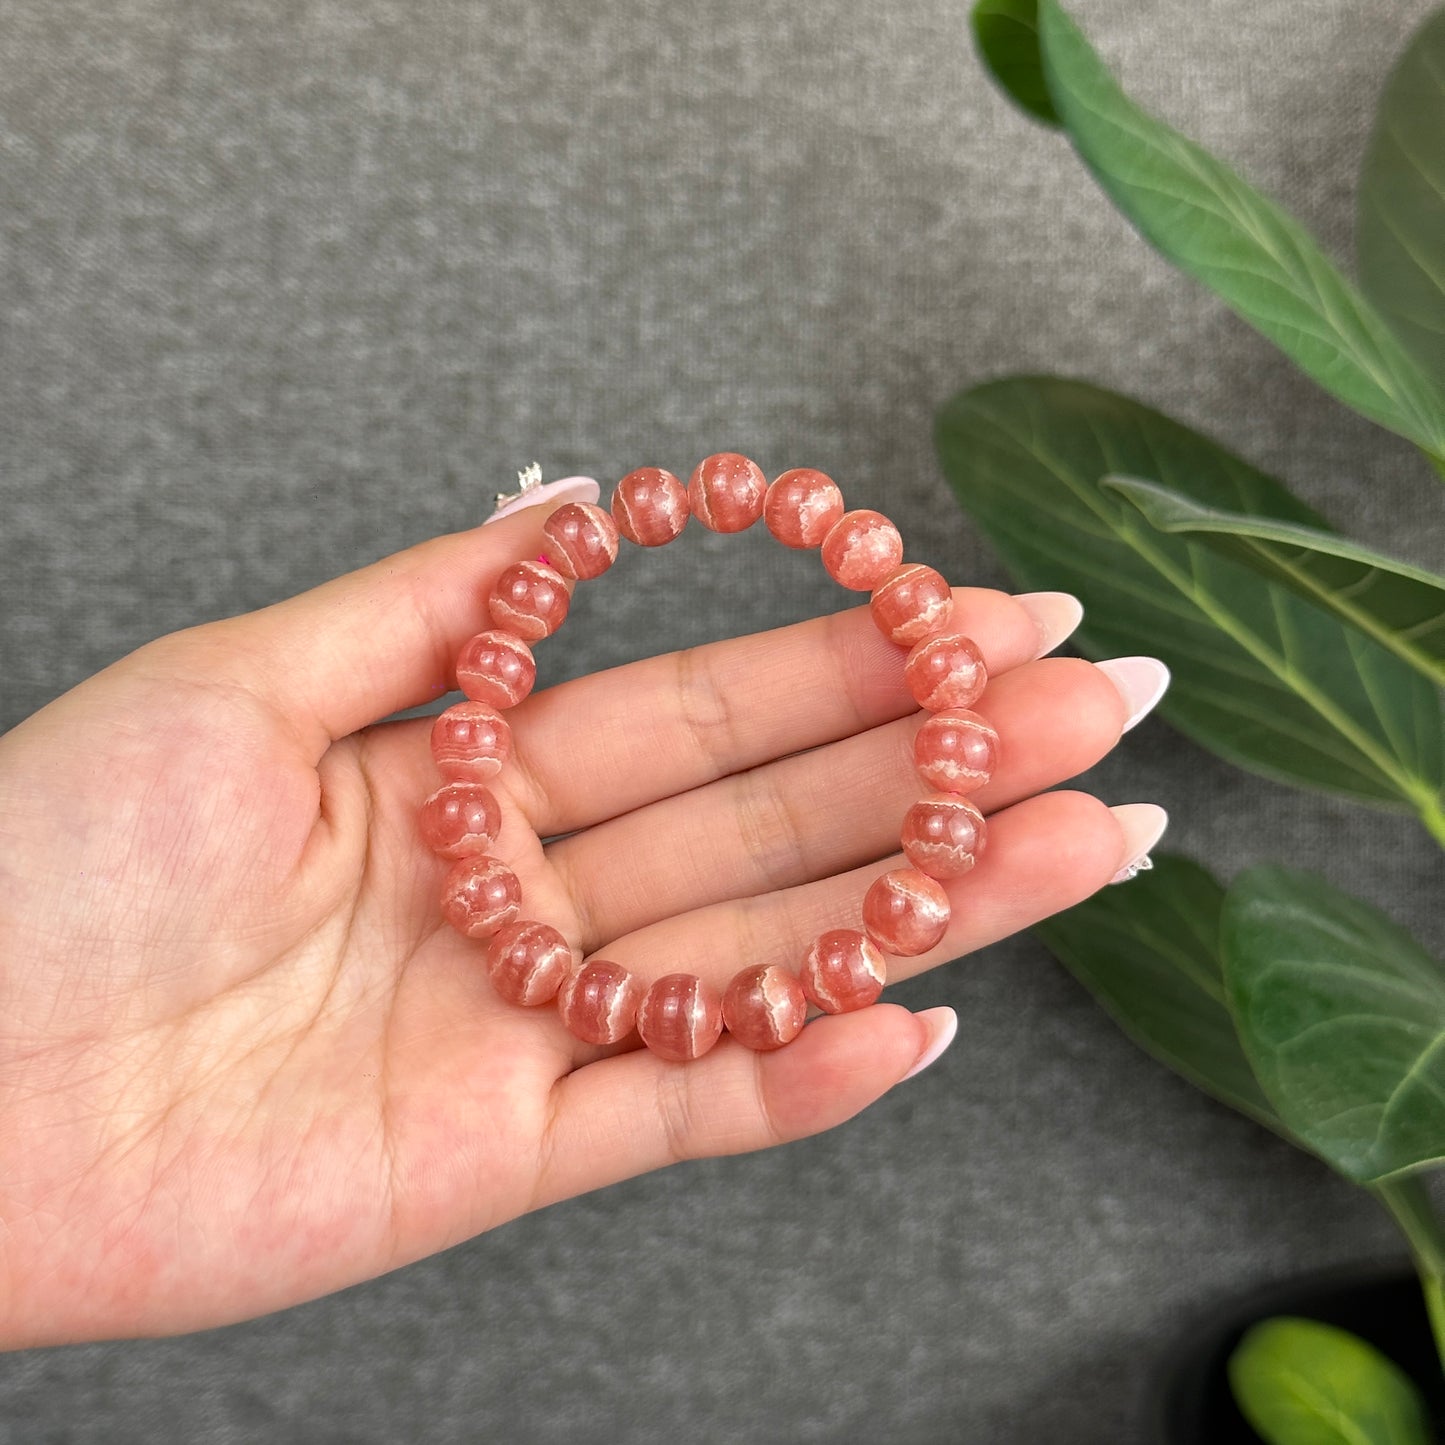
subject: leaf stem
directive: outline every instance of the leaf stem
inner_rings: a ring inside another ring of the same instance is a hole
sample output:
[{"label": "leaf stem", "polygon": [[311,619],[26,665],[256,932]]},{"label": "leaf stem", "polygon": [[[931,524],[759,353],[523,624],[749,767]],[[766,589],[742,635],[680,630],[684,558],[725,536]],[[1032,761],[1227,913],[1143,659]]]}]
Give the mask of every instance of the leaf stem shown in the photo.
[{"label": "leaf stem", "polygon": [[1367,1186],[1396,1220],[1409,1242],[1421,1283],[1436,1349],[1445,1371],[1445,1231],[1433,1206],[1421,1172]]},{"label": "leaf stem", "polygon": [[1422,1273],[1421,1281],[1432,1331],[1438,1352],[1445,1363],[1445,1288],[1440,1277]]},{"label": "leaf stem", "polygon": [[1445,849],[1445,801],[1438,797],[1423,805],[1420,810],[1420,818],[1425,827],[1441,847]]},{"label": "leaf stem", "polygon": [[[1151,529],[1143,532],[1116,515],[1110,520],[1097,505],[1091,508],[1113,526],[1120,538],[1218,628],[1290,688],[1324,720],[1365,756],[1396,789],[1404,800],[1416,807],[1430,828],[1429,811],[1440,807],[1440,799],[1427,782],[1410,772],[1406,764],[1378,745],[1333,699],[1291,665],[1285,651],[1276,654],[1264,639],[1226,614],[1212,596],[1193,586],[1193,580],[1151,542],[1159,534]],[[1063,470],[1049,463],[1057,476],[1063,476]]]}]

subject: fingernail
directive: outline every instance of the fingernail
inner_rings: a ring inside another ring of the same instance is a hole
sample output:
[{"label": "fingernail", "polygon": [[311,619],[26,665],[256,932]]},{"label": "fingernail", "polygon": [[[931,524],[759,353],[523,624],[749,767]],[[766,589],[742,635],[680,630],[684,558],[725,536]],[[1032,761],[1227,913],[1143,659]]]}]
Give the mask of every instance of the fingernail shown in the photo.
[{"label": "fingernail", "polygon": [[1083,617],[1083,606],[1077,598],[1065,592],[1037,592],[1015,596],[1015,600],[1032,618],[1039,630],[1040,642],[1035,657],[1041,657],[1054,649],[1075,631]]},{"label": "fingernail", "polygon": [[530,507],[546,503],[556,505],[574,501],[578,502],[597,503],[600,496],[600,486],[593,478],[575,476],[557,480],[532,489],[508,503],[488,517],[483,525],[496,521]]},{"label": "fingernail", "polygon": [[917,1012],[915,1017],[925,1022],[929,1031],[929,1040],[911,1068],[899,1082],[912,1078],[934,1063],[946,1050],[954,1039],[958,1024],[957,1014],[951,1007],[941,1006]]},{"label": "fingernail", "polygon": [[1122,731],[1127,732],[1143,719],[1160,701],[1170,682],[1170,670],[1159,660],[1146,656],[1137,656],[1111,659],[1099,662],[1095,665],[1109,677],[1124,700],[1127,714]]},{"label": "fingernail", "polygon": [[1111,883],[1125,882],[1153,866],[1148,854],[1162,836],[1168,824],[1168,815],[1165,809],[1153,803],[1115,805],[1111,809],[1121,826],[1125,841],[1121,866],[1111,879]]}]

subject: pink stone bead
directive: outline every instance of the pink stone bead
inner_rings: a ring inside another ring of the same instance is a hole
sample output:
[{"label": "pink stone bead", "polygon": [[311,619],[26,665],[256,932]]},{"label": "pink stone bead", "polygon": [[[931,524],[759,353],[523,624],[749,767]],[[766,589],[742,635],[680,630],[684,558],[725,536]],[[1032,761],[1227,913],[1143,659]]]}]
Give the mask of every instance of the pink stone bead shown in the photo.
[{"label": "pink stone bead", "polygon": [[862,933],[852,929],[833,929],[820,934],[804,956],[800,982],[808,1000],[827,1013],[834,1014],[867,1007],[878,998],[886,982],[886,963],[877,945]]},{"label": "pink stone bead", "polygon": [[946,892],[938,882],[915,868],[902,868],[885,873],[870,886],[863,900],[863,922],[869,938],[882,950],[898,956],[914,956],[928,952],[942,940],[950,921],[951,909]]},{"label": "pink stone bead", "polygon": [[515,873],[497,858],[485,855],[476,855],[463,859],[452,867],[442,884],[442,906],[444,915],[453,928],[470,938],[489,937],[506,925],[516,921],[520,915],[521,885]]},{"label": "pink stone bead", "polygon": [[513,707],[529,694],[535,682],[536,666],[532,652],[524,641],[510,632],[491,630],[476,635],[465,644],[458,657],[456,668],[458,686],[469,699],[498,708]]},{"label": "pink stone bead", "polygon": [[507,567],[499,576],[488,599],[490,614],[495,626],[513,633],[529,643],[541,640],[555,632],[568,615],[570,597],[564,577],[551,566],[536,560],[521,560]]},{"label": "pink stone bead", "polygon": [[801,468],[787,471],[778,476],[767,490],[764,506],[765,525],[776,539],[790,548],[801,549],[819,547],[830,530],[842,518],[845,508],[842,492],[826,474],[812,469]]},{"label": "pink stone bead", "polygon": [[970,871],[983,851],[986,839],[986,824],[981,811],[965,798],[950,794],[936,794],[914,804],[905,816],[901,831],[902,852],[915,868],[935,879],[958,877]]},{"label": "pink stone bead", "polygon": [[431,730],[431,750],[438,769],[445,779],[459,781],[483,781],[497,775],[511,751],[511,729],[504,717],[494,709],[480,703],[468,701],[451,706],[438,716]]},{"label": "pink stone bead", "polygon": [[748,458],[735,453],[718,453],[700,462],[691,474],[688,496],[691,512],[710,530],[720,533],[736,533],[751,527],[762,514],[767,488],[766,478],[760,468]]},{"label": "pink stone bead", "polygon": [[501,815],[497,800],[488,788],[476,782],[451,782],[436,791],[423,803],[420,813],[420,827],[424,840],[433,851],[445,858],[458,859],[487,851],[495,841],[501,827]]},{"label": "pink stone bead", "polygon": [[902,561],[903,543],[900,533],[889,519],[876,511],[863,509],[845,513],[826,535],[821,545],[821,557],[826,570],[833,579],[851,590],[873,590]]},{"label": "pink stone bead", "polygon": [[682,533],[688,521],[690,508],[687,490],[675,475],[662,469],[648,467],[633,470],[616,485],[611,502],[612,514],[621,535],[638,545],[651,547],[666,544]]},{"label": "pink stone bead", "polygon": [[506,925],[492,936],[487,949],[487,969],[495,991],[507,1002],[530,1007],[550,1002],[571,972],[574,959],[573,951],[559,931],[545,923],[523,920]]},{"label": "pink stone bead", "polygon": [[908,687],[921,707],[933,711],[949,708],[969,708],[982,693],[987,681],[987,674],[980,650],[970,638],[958,633],[932,635],[915,645],[905,660],[904,674]]},{"label": "pink stone bead", "polygon": [[800,979],[780,967],[765,965],[744,969],[731,980],[723,996],[722,1018],[727,1031],[743,1045],[755,1051],[769,1051],[787,1044],[802,1030],[807,1016],[807,999]]},{"label": "pink stone bead", "polygon": [[559,1014],[566,1028],[576,1037],[586,1042],[601,1045],[620,1042],[632,1031],[645,989],[641,980],[627,969],[609,960],[594,958],[569,975],[560,988],[557,998]]},{"label": "pink stone bead", "polygon": [[953,608],[952,590],[944,577],[934,569],[924,564],[903,564],[890,572],[874,590],[870,602],[871,615],[880,632],[892,642],[909,647],[948,624]]},{"label": "pink stone bead", "polygon": [[636,1023],[639,1034],[646,1046],[659,1057],[670,1062],[685,1062],[701,1056],[717,1043],[722,1031],[722,1000],[719,992],[694,974],[674,973],[657,979],[647,991],[638,1009]]},{"label": "pink stone bead", "polygon": [[551,563],[563,577],[575,580],[593,579],[601,575],[615,562],[619,547],[618,530],[612,516],[598,505],[572,502],[558,507],[547,519],[543,527]]},{"label": "pink stone bead", "polygon": [[914,757],[917,770],[924,781],[937,790],[957,794],[971,793],[988,782],[998,763],[999,736],[990,724],[976,713],[960,708],[948,708],[935,713],[921,726],[914,739]]}]

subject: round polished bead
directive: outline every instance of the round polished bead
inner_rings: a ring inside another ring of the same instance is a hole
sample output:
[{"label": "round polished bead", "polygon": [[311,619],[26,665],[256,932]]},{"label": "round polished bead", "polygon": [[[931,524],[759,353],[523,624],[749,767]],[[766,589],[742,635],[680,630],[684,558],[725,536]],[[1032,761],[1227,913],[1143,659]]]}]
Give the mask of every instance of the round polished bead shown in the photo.
[{"label": "round polished bead", "polygon": [[675,475],[662,469],[647,467],[629,473],[616,485],[611,502],[612,514],[621,535],[636,544],[650,547],[666,544],[682,533],[688,521],[690,509],[687,490]]},{"label": "round polished bead", "polygon": [[764,520],[769,532],[779,541],[790,548],[803,549],[819,547],[828,533],[844,514],[845,507],[842,492],[826,474],[812,469],[800,468],[787,471],[776,478],[767,491],[764,506]]},{"label": "round polished bead", "polygon": [[489,611],[495,626],[513,633],[530,643],[541,640],[555,632],[569,614],[570,598],[565,579],[555,568],[540,561],[524,559],[510,565],[500,574],[488,600]]},{"label": "round polished bead", "polygon": [[936,790],[957,794],[971,793],[988,782],[997,765],[999,741],[997,732],[984,718],[963,708],[948,708],[935,713],[919,728],[914,741],[914,760],[921,778]]},{"label": "round polished bead", "polygon": [[867,1007],[877,999],[886,982],[886,963],[877,945],[862,933],[852,929],[833,929],[820,934],[803,957],[800,982],[808,1000],[827,1013],[835,1014]]},{"label": "round polished bead", "polygon": [[420,828],[426,844],[441,857],[456,859],[486,852],[496,840],[501,826],[501,814],[496,798],[487,787],[475,782],[450,782],[435,792],[423,803],[420,813]]},{"label": "round polished bead", "polygon": [[981,811],[965,798],[950,794],[936,794],[914,804],[907,812],[901,830],[901,845],[904,855],[915,868],[936,880],[960,876],[970,871],[983,851],[986,839],[986,824]]},{"label": "round polished bead", "polygon": [[913,563],[897,567],[874,589],[870,601],[871,615],[880,632],[892,642],[909,647],[948,624],[953,608],[952,590],[943,575],[927,565]]},{"label": "round polished bead", "polygon": [[717,1043],[722,1031],[722,999],[718,992],[695,974],[675,973],[657,979],[646,992],[638,1009],[636,1023],[639,1034],[646,1046],[659,1057],[670,1062],[685,1062],[701,1056]]},{"label": "round polished bead", "polygon": [[558,990],[557,1005],[564,1026],[576,1037],[586,1042],[601,1045],[618,1043],[632,1031],[645,989],[641,979],[620,965],[606,959],[594,958],[569,975]]},{"label": "round polished bead", "polygon": [[558,507],[545,521],[543,531],[548,543],[547,554],[553,567],[564,577],[575,580],[589,580],[600,576],[615,562],[619,547],[618,530],[612,516],[598,505],[573,502]]},{"label": "round polished bead", "polygon": [[751,527],[762,514],[767,488],[766,478],[760,468],[748,458],[734,453],[719,453],[706,458],[696,466],[690,477],[688,495],[691,512],[710,530],[720,533],[736,533]]},{"label": "round polished bead", "polygon": [[807,999],[801,982],[796,976],[777,966],[765,965],[745,968],[731,980],[723,996],[722,1015],[726,1030],[742,1044],[755,1051],[769,1051],[790,1042],[803,1029],[807,1013]]},{"label": "round polished bead", "polygon": [[875,881],[866,892],[863,903],[863,920],[868,937],[885,952],[899,956],[914,956],[928,952],[942,940],[950,921],[951,909],[946,892],[937,881],[912,867],[889,871]]},{"label": "round polished bead", "polygon": [[826,535],[821,545],[821,557],[826,570],[833,579],[850,590],[871,591],[901,562],[903,554],[902,538],[894,524],[882,514],[871,510],[863,509],[845,513]]},{"label": "round polished bead", "polygon": [[476,855],[460,860],[447,874],[442,886],[442,907],[444,915],[453,928],[470,938],[489,937],[506,925],[516,921],[520,915],[521,887],[516,874],[496,857]]},{"label": "round polished bead", "polygon": [[914,646],[905,660],[904,675],[910,691],[921,707],[933,711],[949,708],[968,708],[979,698],[987,682],[987,674],[981,652],[971,639],[959,633],[946,633],[928,637]]},{"label": "round polished bead", "polygon": [[461,781],[482,781],[497,776],[511,751],[511,727],[499,712],[485,704],[467,701],[448,708],[436,718],[431,731],[431,750],[438,769],[445,779]]},{"label": "round polished bead", "polygon": [[536,664],[532,652],[524,641],[510,632],[491,630],[476,635],[464,645],[457,660],[456,671],[458,686],[469,699],[498,708],[513,707],[529,694],[535,682]]},{"label": "round polished bead", "polygon": [[487,949],[487,969],[496,993],[506,1001],[523,1006],[536,1006],[550,1002],[571,972],[574,959],[573,951],[559,931],[544,923],[522,920],[504,926],[493,935]]}]

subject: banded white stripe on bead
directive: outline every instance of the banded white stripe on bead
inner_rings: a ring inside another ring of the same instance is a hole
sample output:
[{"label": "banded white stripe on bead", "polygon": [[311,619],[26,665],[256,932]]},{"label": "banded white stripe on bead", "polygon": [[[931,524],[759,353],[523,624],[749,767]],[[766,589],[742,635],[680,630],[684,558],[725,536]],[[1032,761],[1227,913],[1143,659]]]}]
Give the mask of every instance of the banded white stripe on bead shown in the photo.
[{"label": "banded white stripe on bead", "polygon": [[914,738],[914,761],[920,777],[937,790],[962,794],[974,792],[989,780],[996,764],[999,741],[997,732],[984,718],[965,709],[951,708],[937,711],[922,724]]},{"label": "banded white stripe on bead", "polygon": [[951,908],[946,892],[937,881],[915,868],[909,867],[883,873],[867,890],[863,903],[864,925],[868,938],[887,953],[910,957],[927,952],[941,941],[951,918]]},{"label": "banded white stripe on bead", "polygon": [[463,646],[456,665],[457,685],[469,699],[500,709],[513,707],[529,694],[535,682],[536,672],[535,658],[524,640],[506,631],[489,630],[476,635]]},{"label": "banded white stripe on bead", "polygon": [[805,992],[799,979],[775,964],[745,968],[733,977],[723,997],[722,1012],[725,1029],[747,1047],[756,1051],[768,1051],[790,1042],[805,1025],[808,1004]]},{"label": "banded white stripe on bead", "polygon": [[914,868],[935,879],[958,877],[970,871],[983,851],[986,837],[986,822],[977,807],[964,797],[940,792],[915,803],[906,814],[901,832],[902,851]]},{"label": "banded white stripe on bead", "polygon": [[539,560],[523,559],[506,568],[499,576],[488,601],[490,615],[497,628],[511,631],[528,643],[538,641],[556,631],[569,613],[570,597],[566,581],[560,572]]},{"label": "banded white stripe on bead", "polygon": [[886,963],[875,941],[854,929],[833,929],[820,934],[804,956],[800,976],[807,999],[827,1013],[840,1013],[864,1007],[876,1000],[886,983]]},{"label": "banded white stripe on bead", "polygon": [[845,514],[830,531],[821,545],[821,555],[825,568],[836,582],[851,590],[872,590],[902,561],[903,545],[899,531],[885,515],[869,509],[859,509]]},{"label": "banded white stripe on bead", "polygon": [[663,545],[673,540],[685,529],[690,513],[689,493],[676,476],[660,468],[639,468],[625,476],[617,485],[611,501],[612,514],[620,533],[635,544],[648,547]]},{"label": "banded white stripe on bead", "polygon": [[715,1044],[722,1031],[721,996],[696,974],[674,973],[657,979],[647,991],[637,1011],[637,1028],[645,1044],[660,1057],[672,1062],[684,1062],[700,1056]]}]

